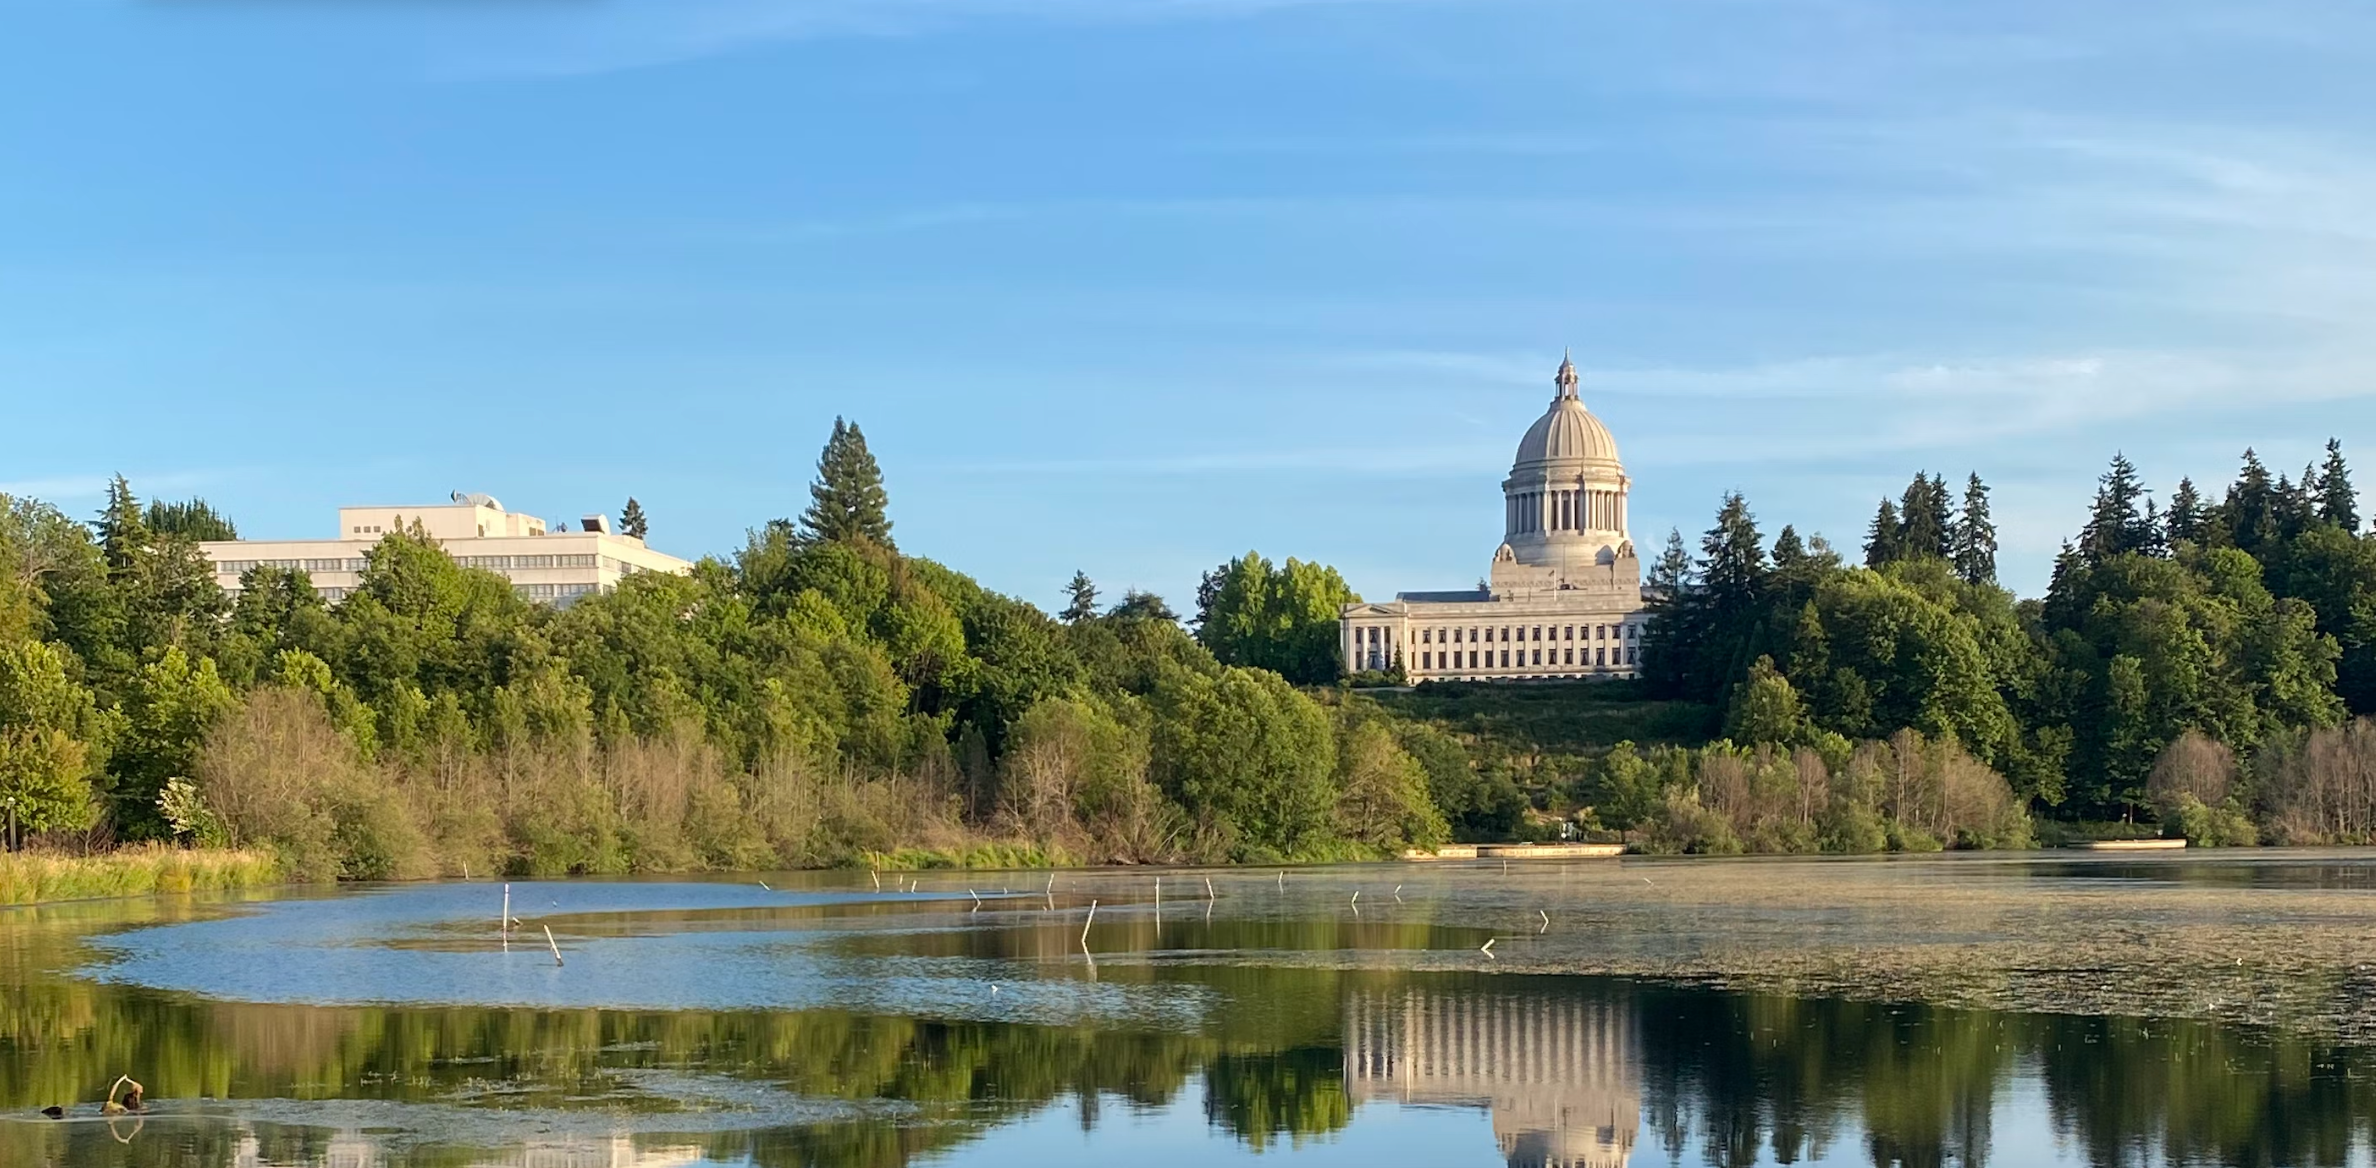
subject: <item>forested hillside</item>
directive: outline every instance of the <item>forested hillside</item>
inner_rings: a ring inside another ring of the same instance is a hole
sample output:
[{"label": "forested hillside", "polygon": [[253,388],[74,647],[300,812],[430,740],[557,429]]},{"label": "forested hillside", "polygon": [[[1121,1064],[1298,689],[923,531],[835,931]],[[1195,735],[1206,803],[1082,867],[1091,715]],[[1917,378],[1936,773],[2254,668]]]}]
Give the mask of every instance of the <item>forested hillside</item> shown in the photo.
[{"label": "forested hillside", "polygon": [[521,601],[501,576],[459,566],[418,530],[385,537],[353,595],[328,605],[300,572],[257,567],[226,597],[194,545],[236,530],[203,501],[139,503],[123,480],[88,524],[36,500],[0,498],[0,797],[33,841],[77,850],[142,839],[267,847],[299,875],[361,878],[500,871],[551,873],[869,863],[1316,859],[1384,855],[1409,845],[1585,831],[1671,852],[2019,846],[2072,821],[2214,841],[2365,839],[2376,833],[2376,734],[2350,718],[2376,705],[2376,563],[2339,448],[2300,478],[2271,477],[2254,456],[2216,502],[2183,482],[2161,509],[2117,460],[2043,599],[2021,601],[1996,584],[1987,487],[1923,475],[1878,511],[1860,564],[1787,526],[1769,544],[1744,499],[1729,497],[1695,555],[1676,535],[1651,574],[1657,617],[1641,684],[1344,689],[1334,660],[1335,611],[1354,596],[1333,568],[1247,553],[1208,572],[1185,625],[1162,598],[1135,592],[1109,603],[1079,574],[1058,617],[896,546],[887,490],[858,427],[836,423],[803,514],[762,523],[730,559],[704,559],[689,576],[641,575],[561,610]]},{"label": "forested hillside", "polygon": [[1325,707],[1269,670],[1221,663],[1149,595],[1102,607],[1085,578],[1063,620],[895,546],[883,481],[857,427],[836,425],[804,515],[759,526],[731,561],[704,560],[690,576],[642,575],[560,611],[523,602],[500,576],[459,566],[418,531],[387,536],[353,595],[325,605],[300,572],[257,567],[229,601],[194,546],[231,528],[202,503],[138,506],[124,481],[89,526],[35,500],[0,503],[0,793],[14,798],[21,828],[60,844],[156,839],[271,846],[301,874],[371,877],[470,871],[584,872],[858,862],[1230,859],[1375,855],[1447,835],[1418,765],[1370,715]]}]

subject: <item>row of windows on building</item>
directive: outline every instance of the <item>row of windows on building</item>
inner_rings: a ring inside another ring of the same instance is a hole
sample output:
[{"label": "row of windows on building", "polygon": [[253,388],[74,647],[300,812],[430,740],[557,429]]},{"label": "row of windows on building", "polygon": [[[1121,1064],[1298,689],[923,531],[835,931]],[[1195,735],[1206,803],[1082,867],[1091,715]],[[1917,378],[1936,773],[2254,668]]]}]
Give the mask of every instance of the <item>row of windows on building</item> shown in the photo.
[{"label": "row of windows on building", "polygon": [[1419,654],[1419,669],[1423,671],[1466,669],[1503,669],[1560,666],[1584,668],[1629,668],[1638,664],[1638,646],[1609,646],[1586,648],[1567,646],[1550,648],[1452,651],[1421,650]]},{"label": "row of windows on building", "polygon": [[[1639,625],[1619,625],[1602,624],[1587,626],[1484,626],[1444,629],[1421,627],[1418,640],[1420,644],[1450,644],[1466,642],[1519,641],[1638,640]],[[1371,629],[1372,640],[1376,640],[1379,629]]]},{"label": "row of windows on building", "polygon": [[597,586],[590,584],[515,584],[514,593],[526,600],[554,600],[576,598],[597,591]]},{"label": "row of windows on building", "polygon": [[[635,565],[612,557],[587,554],[564,555],[500,555],[451,557],[461,566],[496,571],[599,567],[621,575],[631,574],[639,570]],[[333,558],[230,560],[216,561],[214,569],[217,574],[238,576],[258,567],[277,568],[315,572],[363,572],[369,561],[360,557]]]}]

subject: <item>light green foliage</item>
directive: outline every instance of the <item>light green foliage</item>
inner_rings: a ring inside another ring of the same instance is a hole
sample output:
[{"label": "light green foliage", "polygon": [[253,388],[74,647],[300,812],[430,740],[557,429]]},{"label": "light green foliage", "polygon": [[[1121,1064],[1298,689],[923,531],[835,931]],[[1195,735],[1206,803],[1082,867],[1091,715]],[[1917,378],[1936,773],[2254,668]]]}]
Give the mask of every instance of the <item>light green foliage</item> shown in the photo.
[{"label": "light green foliage", "polygon": [[1207,573],[1199,592],[1197,637],[1222,664],[1270,670],[1300,684],[1324,684],[1335,680],[1343,670],[1338,641],[1342,606],[1360,600],[1332,567],[1291,559],[1277,566],[1253,551]]},{"label": "light green foliage", "polygon": [[1336,799],[1334,737],[1325,711],[1272,672],[1231,667],[1214,679],[1174,669],[1160,679],[1153,697],[1155,774],[1159,786],[1197,820],[1200,831],[1229,840],[1227,850],[1242,857],[1288,855],[1325,838]]},{"label": "light green foliage", "polygon": [[1795,688],[1775,665],[1771,657],[1760,657],[1746,678],[1736,688],[1727,714],[1726,733],[1732,740],[1749,744],[1790,744],[1803,740],[1808,730],[1806,716]]},{"label": "light green foliage", "polygon": [[1344,727],[1338,748],[1338,832],[1345,838],[1385,852],[1408,846],[1433,847],[1446,841],[1451,833],[1444,816],[1430,797],[1427,771],[1398,742],[1389,728],[1377,720],[1359,719]]},{"label": "light green foliage", "polygon": [[201,743],[217,720],[238,705],[238,699],[218,674],[213,660],[201,657],[195,663],[178,648],[168,648],[160,659],[142,668],[125,702],[126,731],[111,768],[116,775],[115,810],[119,831],[133,839],[161,838],[168,830],[157,810],[157,801],[169,778],[193,775]]}]

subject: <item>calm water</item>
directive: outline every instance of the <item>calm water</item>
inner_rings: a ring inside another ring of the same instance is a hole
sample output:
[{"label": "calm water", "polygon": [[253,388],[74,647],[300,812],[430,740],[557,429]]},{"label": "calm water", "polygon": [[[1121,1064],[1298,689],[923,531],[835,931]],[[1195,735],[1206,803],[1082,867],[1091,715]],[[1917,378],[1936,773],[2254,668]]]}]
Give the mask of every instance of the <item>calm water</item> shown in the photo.
[{"label": "calm water", "polygon": [[[651,1166],[1410,1164],[1551,1166],[1813,1164],[2369,1164],[2376,1058],[2350,1037],[2376,953],[2375,865],[2350,854],[2226,859],[1601,863],[1537,868],[1385,866],[1211,874],[1133,872],[922,875],[914,891],[843,874],[736,882],[514,883],[512,935],[497,931],[501,886],[483,883],[375,888],[240,902],[171,898],[0,912],[0,1165]],[[139,1119],[102,1120],[95,1105],[120,1072],[146,1083],[154,1105]],[[2249,951],[2207,957],[2199,937],[2233,929]],[[2024,1009],[1952,1007],[1907,999],[2032,1002]]]}]

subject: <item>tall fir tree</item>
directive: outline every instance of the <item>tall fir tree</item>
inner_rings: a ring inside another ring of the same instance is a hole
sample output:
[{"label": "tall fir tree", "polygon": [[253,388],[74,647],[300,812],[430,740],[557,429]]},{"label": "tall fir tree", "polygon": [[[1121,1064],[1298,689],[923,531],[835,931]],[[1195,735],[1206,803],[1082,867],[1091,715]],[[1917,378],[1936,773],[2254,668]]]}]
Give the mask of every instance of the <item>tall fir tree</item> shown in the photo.
[{"label": "tall fir tree", "polygon": [[1098,589],[1084,571],[1078,570],[1065,588],[1069,601],[1060,618],[1069,623],[1078,624],[1097,617]]},{"label": "tall fir tree", "polygon": [[620,531],[622,535],[641,540],[646,539],[648,535],[648,519],[638,500],[631,496],[626,501],[620,517]]},{"label": "tall fir tree", "polygon": [[1991,516],[1990,490],[1974,471],[1968,477],[1960,513],[1954,526],[1952,562],[1958,576],[1968,583],[1976,585],[1995,583],[1998,545],[1997,531]]},{"label": "tall fir tree", "polygon": [[887,496],[878,464],[868,449],[859,426],[837,417],[831,435],[817,462],[817,477],[810,489],[812,503],[800,519],[804,536],[815,541],[871,542],[887,548],[894,547],[890,534],[892,525],[887,516]]},{"label": "tall fir tree", "polygon": [[2319,476],[2318,518],[2354,534],[2358,533],[2359,523],[2356,507],[2356,492],[2352,485],[2348,466],[2344,458],[2340,441],[2331,437],[2326,444],[2326,458]]},{"label": "tall fir tree", "polygon": [[2220,510],[2221,525],[2228,540],[2233,546],[2255,555],[2277,540],[2275,491],[2268,471],[2252,448],[2244,451],[2243,464],[2236,481],[2230,486]]},{"label": "tall fir tree", "polygon": [[1720,614],[1732,615],[1752,610],[1769,574],[1762,537],[1742,494],[1734,492],[1726,494],[1714,525],[1703,537],[1699,568],[1700,586]]},{"label": "tall fir tree", "polygon": [[1880,503],[1875,517],[1868,529],[1868,536],[1865,546],[1865,562],[1867,567],[1877,568],[1901,558],[1903,545],[1902,525],[1896,503],[1885,497]]},{"label": "tall fir tree", "polygon": [[1789,573],[1805,565],[1808,560],[1808,553],[1805,543],[1796,531],[1795,526],[1786,524],[1774,540],[1771,556],[1774,569],[1777,573]]},{"label": "tall fir tree", "polygon": [[152,540],[142,510],[125,477],[119,474],[112,478],[108,488],[108,500],[93,525],[110,575],[119,577],[132,569]]},{"label": "tall fir tree", "polygon": [[2116,454],[2108,470],[2099,480],[2099,488],[2087,523],[2080,534],[2079,551],[2092,564],[2100,564],[2123,554],[2148,550],[2152,541],[2146,529],[2147,522],[2143,508],[2145,491],[2134,465],[2122,454]]},{"label": "tall fir tree", "polygon": [[1947,558],[1951,553],[1951,511],[1943,479],[1918,472],[1901,497],[1898,511],[1900,524],[1896,558],[1936,557]]},{"label": "tall fir tree", "polygon": [[1653,562],[1648,574],[1648,586],[1653,596],[1670,599],[1677,596],[1691,585],[1692,561],[1685,542],[1678,529],[1671,529],[1659,558]]},{"label": "tall fir tree", "polygon": [[2165,542],[2174,549],[2180,544],[2202,544],[2206,518],[2203,504],[2198,490],[2189,478],[2183,477],[2171,495],[2171,502],[2164,516]]}]

